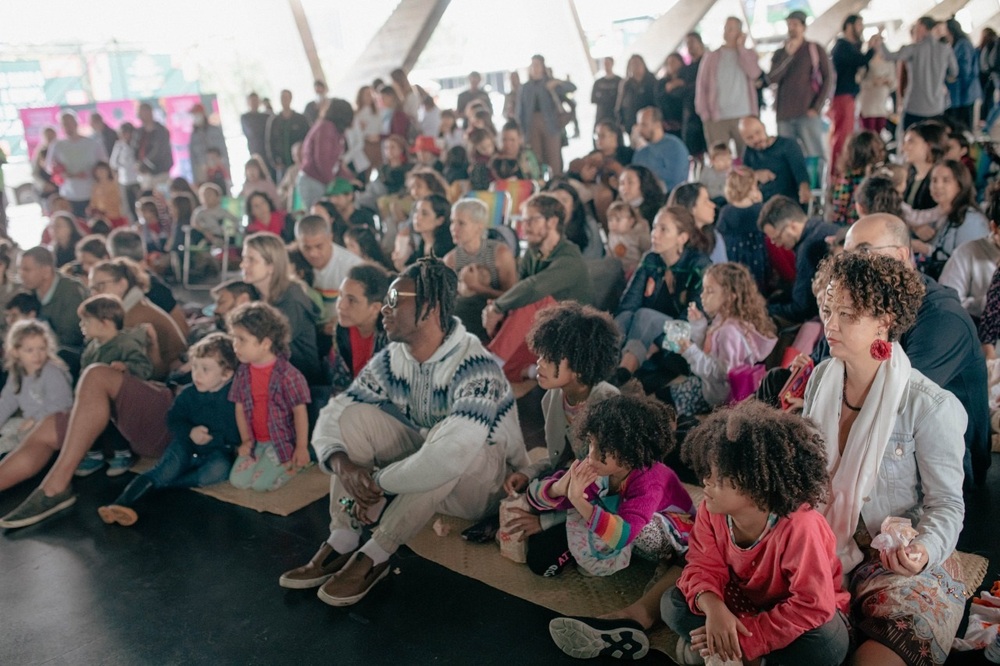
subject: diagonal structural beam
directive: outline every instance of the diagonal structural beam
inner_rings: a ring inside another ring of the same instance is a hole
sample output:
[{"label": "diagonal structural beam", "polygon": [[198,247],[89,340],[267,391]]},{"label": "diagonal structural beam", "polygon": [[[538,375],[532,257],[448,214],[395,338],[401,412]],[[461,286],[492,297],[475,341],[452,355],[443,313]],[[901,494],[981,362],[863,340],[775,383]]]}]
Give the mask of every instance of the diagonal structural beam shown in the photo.
[{"label": "diagonal structural beam", "polygon": [[651,71],[656,72],[666,56],[677,48],[686,34],[692,31],[718,0],[677,0],[673,6],[650,24],[647,30],[628,48],[628,52],[622,55],[624,59],[633,54],[641,55],[647,63]]},{"label": "diagonal structural beam", "polygon": [[407,72],[414,66],[449,5],[451,0],[401,0],[396,8],[362,52],[353,65],[344,71],[335,88],[336,93],[351,99],[360,85],[368,84],[376,77],[383,77],[393,69],[400,68]]},{"label": "diagonal structural beam", "polygon": [[840,32],[845,18],[852,14],[858,14],[870,4],[870,0],[838,0],[824,12],[815,18],[808,28],[807,35],[808,39],[824,46],[829,45]]}]

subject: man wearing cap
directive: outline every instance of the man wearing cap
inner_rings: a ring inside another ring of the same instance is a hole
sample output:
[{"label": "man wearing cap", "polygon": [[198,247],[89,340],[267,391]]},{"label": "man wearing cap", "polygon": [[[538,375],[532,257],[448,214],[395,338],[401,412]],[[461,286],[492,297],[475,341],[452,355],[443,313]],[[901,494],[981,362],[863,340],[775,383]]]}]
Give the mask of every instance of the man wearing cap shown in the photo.
[{"label": "man wearing cap", "polygon": [[775,106],[779,136],[798,140],[801,144],[806,157],[824,158],[823,129],[820,115],[833,83],[829,58],[822,45],[805,40],[806,14],[798,9],[790,13],[786,20],[788,37],[783,46],[773,54],[769,80],[777,86]]},{"label": "man wearing cap", "polygon": [[433,169],[439,173],[443,172],[443,164],[439,161],[440,149],[434,137],[426,135],[421,135],[415,138],[411,152],[415,155],[417,164],[422,167],[427,167]]},{"label": "man wearing cap", "polygon": [[936,39],[932,33],[939,22],[926,15],[917,20],[912,28],[913,44],[904,46],[896,53],[888,52],[880,40],[876,42],[887,60],[908,63],[908,85],[903,105],[903,116],[902,123],[904,130],[917,122],[941,116],[950,103],[945,81],[955,79],[959,72],[957,61],[951,46]]},{"label": "man wearing cap", "polygon": [[209,122],[204,106],[199,103],[191,107],[192,127],[189,146],[192,174],[195,184],[200,184],[209,180],[207,174],[207,154],[210,148],[218,150],[226,173],[230,173],[228,152],[223,133],[220,127]]},{"label": "man wearing cap", "polygon": [[293,164],[292,146],[303,141],[311,125],[304,115],[293,110],[291,106],[292,94],[290,90],[282,90],[280,94],[281,111],[277,114],[268,117],[265,133],[265,158],[270,167],[276,172],[276,180],[281,181],[286,169]]},{"label": "man wearing cap", "polygon": [[326,197],[333,206],[336,212],[345,223],[349,226],[364,225],[376,233],[377,229],[374,213],[367,208],[357,206],[355,202],[355,193],[353,185],[347,180],[342,178],[336,178],[326,190]]}]

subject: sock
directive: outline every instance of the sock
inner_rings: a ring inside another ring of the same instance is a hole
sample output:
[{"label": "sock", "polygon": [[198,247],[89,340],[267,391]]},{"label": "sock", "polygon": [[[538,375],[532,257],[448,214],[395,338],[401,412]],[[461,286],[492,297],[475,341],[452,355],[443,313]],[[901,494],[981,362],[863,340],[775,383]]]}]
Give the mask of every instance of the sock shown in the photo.
[{"label": "sock", "polygon": [[343,554],[356,550],[360,542],[360,535],[356,532],[349,529],[340,528],[332,530],[327,542],[337,553]]},{"label": "sock", "polygon": [[360,551],[372,559],[374,566],[377,566],[387,561],[391,554],[385,551],[382,547],[378,545],[374,538],[367,541],[361,548]]}]

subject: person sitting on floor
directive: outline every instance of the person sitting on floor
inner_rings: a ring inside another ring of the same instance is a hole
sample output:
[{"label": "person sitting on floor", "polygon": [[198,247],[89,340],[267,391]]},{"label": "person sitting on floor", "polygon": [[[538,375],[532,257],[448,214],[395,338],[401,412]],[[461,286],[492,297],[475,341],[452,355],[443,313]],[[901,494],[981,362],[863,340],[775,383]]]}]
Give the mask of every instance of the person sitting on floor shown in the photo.
[{"label": "person sitting on floor", "polygon": [[566,214],[565,207],[554,197],[547,194],[536,194],[524,204],[524,232],[529,248],[519,263],[519,278],[517,283],[497,299],[490,301],[483,311],[483,326],[492,340],[487,348],[504,362],[504,374],[512,381],[520,381],[522,372],[532,362],[524,340],[526,334],[537,311],[557,301],[572,300],[585,304],[591,303],[593,291],[588,271],[578,247],[563,237]]},{"label": "person sitting on floor", "polygon": [[[149,301],[161,309],[173,319],[183,335],[187,335],[189,328],[184,312],[171,290],[164,280],[148,267],[146,249],[140,234],[132,229],[122,228],[111,231],[106,240],[108,256],[113,259],[124,257],[131,260],[141,267],[148,279],[149,285],[145,293]],[[87,266],[88,280],[90,271],[100,261],[96,261]]]},{"label": "person sitting on floor", "polygon": [[[407,268],[390,286],[382,312],[390,344],[366,365],[349,389],[335,397],[320,413],[312,442],[322,469],[332,474],[330,496],[331,534],[308,564],[281,575],[279,585],[296,590],[321,586],[317,596],[325,603],[339,607],[357,603],[389,572],[390,556],[427,524],[436,511],[475,521],[498,508],[503,482],[511,469],[525,471],[529,464],[511,388],[493,359],[452,315],[457,284],[457,275],[437,259],[426,258]],[[371,539],[359,548],[362,524],[376,524]],[[387,495],[396,496],[387,506]]]},{"label": "person sitting on floor", "polygon": [[581,659],[603,655],[639,659],[648,651],[647,632],[662,620],[681,637],[675,652],[679,664],[703,663],[707,657],[754,660],[766,655],[767,663],[838,666],[848,654],[849,638],[846,616],[850,599],[843,587],[841,563],[836,555],[836,540],[823,515],[813,508],[825,499],[828,481],[825,447],[819,433],[800,418],[750,401],[729,410],[716,412],[687,436],[681,456],[703,480],[706,498],[698,508],[684,570],[674,588],[669,576],[661,577],[641,598],[625,608],[613,611],[608,619],[563,617],[552,620],[548,628],[557,646],[567,654]]},{"label": "person sitting on floor", "polygon": [[671,410],[659,402],[631,396],[613,396],[587,408],[576,428],[576,438],[588,444],[588,455],[572,462],[568,470],[560,470],[545,478],[533,480],[528,489],[529,504],[538,512],[566,511],[566,527],[557,526],[528,538],[527,564],[534,573],[548,577],[556,575],[572,561],[589,575],[610,575],[628,566],[633,552],[651,560],[670,559],[685,552],[694,509],[691,498],[675,473],[661,462],[674,446]]},{"label": "person sitting on floor", "polygon": [[150,490],[172,487],[200,487],[222,482],[228,478],[240,437],[233,404],[228,398],[230,384],[238,363],[230,338],[220,333],[212,333],[190,349],[193,383],[179,393],[168,413],[167,419],[173,438],[162,457],[153,469],[134,478],[120,495],[109,505],[99,507],[98,512],[104,523],[131,526],[139,519],[133,506]]},{"label": "person sitting on floor", "polygon": [[650,248],[650,224],[642,218],[637,209],[622,201],[617,201],[610,204],[607,210],[608,236],[607,246],[610,254],[621,261],[627,279],[631,278],[637,268],[642,257]]},{"label": "person sitting on floor", "polygon": [[[537,384],[546,391],[541,400],[547,456],[532,464],[528,470],[512,472],[504,482],[504,489],[508,494],[524,492],[530,481],[542,475],[548,476],[557,470],[566,470],[573,461],[585,459],[588,452],[587,442],[579,440],[573,427],[585,409],[619,393],[618,389],[603,381],[613,368],[616,361],[620,335],[615,325],[607,314],[568,300],[539,311],[527,338],[531,353],[537,356]],[[510,532],[521,532],[524,540],[565,521],[565,512],[550,511],[539,514],[512,507],[513,512],[520,515],[511,523]],[[493,516],[494,534],[499,524]]]},{"label": "person sitting on floor", "polygon": [[[88,353],[85,360],[90,361],[78,383],[72,410],[49,415],[31,430],[18,447],[0,462],[0,492],[40,473],[56,451],[59,456],[38,487],[16,508],[0,520],[0,528],[18,528],[35,524],[72,506],[78,499],[71,486],[72,477],[98,437],[113,422],[134,454],[159,458],[169,442],[170,435],[166,425],[166,415],[173,399],[172,391],[162,384],[143,380],[152,370],[144,342],[138,340],[139,331],[122,332],[125,313],[119,298],[99,294],[81,304],[79,316],[87,336],[92,338],[93,355]],[[124,472],[131,465],[131,454],[120,456],[122,464],[117,466]]]},{"label": "person sitting on floor", "polygon": [[7,335],[4,350],[4,367],[8,374],[0,398],[0,456],[14,449],[32,428],[51,414],[70,411],[73,401],[72,380],[64,362],[56,354],[56,339],[48,325],[36,320],[14,322]]},{"label": "person sitting on floor", "polygon": [[307,405],[311,400],[305,377],[289,362],[291,333],[288,321],[277,308],[266,303],[257,302],[239,306],[227,315],[227,325],[233,340],[233,348],[240,362],[227,398],[236,404],[236,420],[241,442],[228,479],[234,487],[262,492],[275,490],[283,486],[300,470],[310,464]]},{"label": "person sitting on floor", "polygon": [[382,322],[381,310],[390,282],[390,275],[379,265],[365,263],[351,268],[341,284],[336,305],[336,326],[334,332],[334,346],[331,352],[332,378],[332,390],[336,393],[345,390],[358,375],[367,363],[387,345],[388,341]]}]

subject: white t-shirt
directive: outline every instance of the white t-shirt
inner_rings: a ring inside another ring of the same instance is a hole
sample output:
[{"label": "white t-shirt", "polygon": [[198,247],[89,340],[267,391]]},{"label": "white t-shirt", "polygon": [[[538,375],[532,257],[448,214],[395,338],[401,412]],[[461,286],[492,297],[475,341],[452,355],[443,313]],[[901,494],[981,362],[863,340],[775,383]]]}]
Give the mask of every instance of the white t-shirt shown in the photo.
[{"label": "white t-shirt", "polygon": [[320,294],[324,303],[324,321],[329,321],[336,316],[335,308],[340,286],[353,266],[363,263],[362,259],[340,245],[334,244],[334,250],[330,260],[323,269],[314,271],[314,279],[313,286]]},{"label": "white t-shirt", "polygon": [[[46,169],[52,174],[57,169],[61,170],[64,181],[60,187],[60,195],[71,201],[89,201],[94,181],[92,174],[93,167],[100,161],[107,161],[108,157],[100,142],[88,137],[79,136],[74,139],[65,138],[57,141],[48,149]],[[83,174],[79,177],[72,177],[68,174]]]},{"label": "white t-shirt", "polygon": [[748,82],[746,73],[739,67],[737,50],[729,48],[721,48],[718,65],[717,76],[719,119],[723,120],[737,118],[742,118],[751,114]]}]

